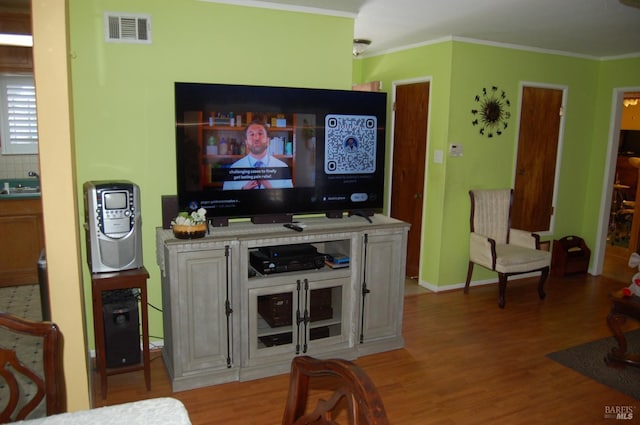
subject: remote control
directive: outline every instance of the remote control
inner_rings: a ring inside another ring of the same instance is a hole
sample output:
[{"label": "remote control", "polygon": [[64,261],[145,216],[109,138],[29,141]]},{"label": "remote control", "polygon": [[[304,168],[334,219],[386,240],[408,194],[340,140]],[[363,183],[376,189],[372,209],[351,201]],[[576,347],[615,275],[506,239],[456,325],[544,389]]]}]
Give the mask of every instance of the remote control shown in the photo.
[{"label": "remote control", "polygon": [[300,226],[292,223],[286,223],[285,222],[284,227],[294,230],[298,232],[302,232],[303,231],[303,227]]}]

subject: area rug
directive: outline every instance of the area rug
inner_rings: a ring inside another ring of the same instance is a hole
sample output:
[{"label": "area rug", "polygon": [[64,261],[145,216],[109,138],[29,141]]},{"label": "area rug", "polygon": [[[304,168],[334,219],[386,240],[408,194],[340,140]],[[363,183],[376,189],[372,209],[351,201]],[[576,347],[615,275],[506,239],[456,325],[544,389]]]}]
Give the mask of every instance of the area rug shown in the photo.
[{"label": "area rug", "polygon": [[42,316],[39,285],[22,285],[20,286],[0,287],[0,311],[7,312],[31,320],[38,321],[42,320]]},{"label": "area rug", "polygon": [[[610,367],[605,362],[605,356],[617,343],[613,336],[548,354],[547,357],[586,376],[636,399],[640,401],[640,368],[631,366],[619,367]],[[640,351],[640,328],[626,333],[628,350],[632,352]]]}]

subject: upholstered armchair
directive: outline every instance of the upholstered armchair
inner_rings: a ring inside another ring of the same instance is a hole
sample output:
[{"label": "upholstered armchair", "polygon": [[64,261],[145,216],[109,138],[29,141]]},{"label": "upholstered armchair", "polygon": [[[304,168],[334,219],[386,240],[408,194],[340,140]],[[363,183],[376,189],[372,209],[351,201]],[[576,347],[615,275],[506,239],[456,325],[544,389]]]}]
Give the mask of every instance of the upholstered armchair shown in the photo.
[{"label": "upholstered armchair", "polygon": [[498,304],[500,308],[505,308],[505,294],[508,276],[526,273],[541,272],[538,290],[540,299],[545,299],[544,285],[550,269],[551,257],[550,252],[541,250],[539,235],[522,230],[510,228],[513,190],[509,189],[493,189],[489,190],[473,190],[469,192],[471,199],[471,207],[469,257],[468,269],[464,293],[468,293],[475,263],[498,273],[499,281],[499,293]]}]

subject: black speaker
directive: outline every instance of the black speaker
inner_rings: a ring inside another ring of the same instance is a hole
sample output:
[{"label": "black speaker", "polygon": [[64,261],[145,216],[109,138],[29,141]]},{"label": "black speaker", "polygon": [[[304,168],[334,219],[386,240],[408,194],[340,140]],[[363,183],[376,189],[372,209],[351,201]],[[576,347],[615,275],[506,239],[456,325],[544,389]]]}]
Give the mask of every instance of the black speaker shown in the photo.
[{"label": "black speaker", "polygon": [[106,357],[105,364],[106,368],[114,368],[138,364],[141,362],[141,353],[139,329],[138,307],[138,303],[136,298],[130,290],[123,291],[108,291],[103,293],[103,309],[105,344],[105,353]]},{"label": "black speaker", "polygon": [[161,195],[162,217],[163,229],[171,229],[171,222],[177,215],[179,211],[177,195]]}]

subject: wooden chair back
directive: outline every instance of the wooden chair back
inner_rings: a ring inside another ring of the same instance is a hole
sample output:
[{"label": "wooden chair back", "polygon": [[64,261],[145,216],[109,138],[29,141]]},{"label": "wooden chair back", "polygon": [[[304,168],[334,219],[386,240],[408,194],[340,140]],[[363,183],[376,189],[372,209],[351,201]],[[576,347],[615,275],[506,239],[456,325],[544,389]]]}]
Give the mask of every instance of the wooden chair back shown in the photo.
[{"label": "wooden chair back", "polygon": [[471,231],[478,233],[491,238],[501,244],[508,243],[510,226],[512,199],[513,201],[513,190],[509,189],[487,189],[483,190],[472,190],[468,192],[471,198]]},{"label": "wooden chair back", "polygon": [[[338,359],[320,360],[307,356],[299,356],[292,359],[289,393],[283,420],[283,425],[302,425],[306,424],[337,425],[336,418],[339,414],[345,415],[348,423],[354,425],[389,425],[382,400],[373,382],[362,369],[350,361]],[[319,399],[314,410],[306,413],[310,392],[310,380],[311,378],[332,377],[331,383],[338,381],[337,387],[328,399]]]},{"label": "wooden chair back", "polygon": [[[56,325],[50,322],[36,322],[18,317],[7,313],[0,313],[0,326],[7,334],[15,334],[28,335],[38,338],[41,342],[42,376],[37,372],[38,368],[31,364],[26,364],[20,357],[21,351],[19,346],[11,347],[4,346],[0,347],[0,378],[6,382],[6,386],[8,401],[4,409],[0,413],[0,423],[6,423],[26,419],[28,415],[36,409],[44,399],[46,416],[66,412],[66,393],[65,389],[62,356],[63,343],[61,333]],[[34,389],[27,392],[20,389],[26,386]]]}]

